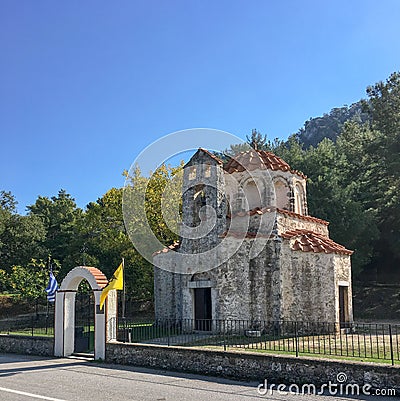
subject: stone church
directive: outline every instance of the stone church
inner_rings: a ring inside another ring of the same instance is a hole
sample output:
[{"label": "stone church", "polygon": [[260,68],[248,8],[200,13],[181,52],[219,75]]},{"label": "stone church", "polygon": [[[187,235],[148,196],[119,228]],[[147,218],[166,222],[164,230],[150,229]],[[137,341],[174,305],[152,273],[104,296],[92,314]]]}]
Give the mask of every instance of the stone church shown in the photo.
[{"label": "stone church", "polygon": [[185,166],[183,174],[181,237],[180,241],[154,254],[155,310],[157,319],[193,319],[193,322],[205,319],[240,319],[252,321],[300,321],[340,323],[352,321],[351,263],[350,259],[351,251],[330,239],[327,221],[308,215],[306,185],[306,175],[293,169],[283,160],[272,153],[253,149],[239,154],[225,163],[206,150],[200,148]]}]

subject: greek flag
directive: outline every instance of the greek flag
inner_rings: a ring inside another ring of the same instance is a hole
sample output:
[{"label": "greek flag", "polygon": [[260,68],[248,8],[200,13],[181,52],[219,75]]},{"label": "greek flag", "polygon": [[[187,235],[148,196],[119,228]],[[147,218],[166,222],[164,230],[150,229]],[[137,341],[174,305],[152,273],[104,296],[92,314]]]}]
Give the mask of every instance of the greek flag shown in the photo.
[{"label": "greek flag", "polygon": [[47,300],[50,302],[55,302],[55,294],[59,287],[55,277],[54,276],[52,271],[50,271],[50,274],[49,283],[46,289],[45,290],[47,293]]}]

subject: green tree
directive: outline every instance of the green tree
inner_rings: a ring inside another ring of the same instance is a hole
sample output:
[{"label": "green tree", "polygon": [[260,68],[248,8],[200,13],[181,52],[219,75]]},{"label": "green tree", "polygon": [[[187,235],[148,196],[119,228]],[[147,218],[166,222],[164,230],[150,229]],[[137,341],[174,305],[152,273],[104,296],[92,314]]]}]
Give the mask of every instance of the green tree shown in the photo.
[{"label": "green tree", "polygon": [[[29,216],[39,218],[45,227],[46,235],[43,245],[46,250],[53,258],[58,260],[63,264],[64,260],[70,253],[69,245],[74,238],[75,232],[75,225],[82,214],[82,210],[76,206],[75,200],[64,190],[60,190],[57,196],[51,198],[40,196],[33,205],[28,206]],[[44,258],[48,255],[41,255]]]},{"label": "green tree", "polygon": [[260,132],[255,129],[253,129],[250,136],[246,135],[246,143],[235,144],[231,144],[228,148],[221,152],[214,152],[215,155],[220,158],[223,162],[227,162],[230,158],[242,152],[245,152],[251,149],[257,149],[255,150],[274,152],[278,153],[282,149],[287,147],[285,142],[277,138],[273,140],[268,140],[266,135],[262,135]]},{"label": "green tree", "polygon": [[291,166],[295,168],[300,170],[304,169],[305,165],[305,161],[307,152],[303,148],[296,135],[291,135],[286,142],[276,139],[272,142],[269,142],[269,150],[275,154],[279,156],[284,160]]},{"label": "green tree", "polygon": [[9,282],[14,292],[23,300],[32,302],[34,300],[40,303],[46,303],[46,294],[45,289],[48,283],[49,275],[47,263],[41,260],[33,260],[25,266],[16,265],[12,267],[12,269],[8,276]]},{"label": "green tree", "polygon": [[17,203],[13,195],[9,192],[0,191],[0,268],[9,273],[13,265],[25,265],[30,262],[32,258],[38,258],[42,256],[44,250],[43,243],[45,236],[45,228],[40,219],[36,216],[22,216],[16,213],[16,207]]},{"label": "green tree", "polygon": [[16,213],[16,210],[17,202],[13,194],[9,191],[0,190],[0,210],[4,210],[9,212],[12,213]]},{"label": "green tree", "polygon": [[[128,231],[133,234],[135,238],[143,237],[146,243],[145,225],[145,217],[152,232],[163,245],[168,245],[178,239],[178,229],[181,210],[182,166],[175,168],[170,166],[162,165],[149,177],[144,177],[138,167],[129,175],[125,173],[129,185],[125,188],[124,201],[129,205],[128,222]],[[144,258],[135,249],[129,249],[126,254],[126,258],[130,261],[131,271],[126,270],[126,274],[131,274],[130,278],[133,282],[132,289],[132,294],[141,299],[151,299],[153,292],[153,268],[152,263]],[[141,214],[139,210],[144,210],[145,216]],[[144,193],[144,209],[142,205]],[[158,249],[151,249],[150,253],[155,251]]]},{"label": "green tree", "polygon": [[251,147],[246,143],[241,143],[239,144],[232,144],[226,149],[221,152],[213,152],[214,155],[224,162],[226,162],[231,158],[241,152],[249,151]]},{"label": "green tree", "polygon": [[265,135],[263,136],[260,132],[255,129],[253,129],[251,135],[251,136],[246,135],[247,142],[251,148],[258,150],[266,150],[268,141],[267,140],[267,136]]},{"label": "green tree", "polygon": [[[70,254],[66,260],[65,266],[69,269],[79,264],[93,265],[101,269],[109,277],[119,264],[125,250],[132,247],[125,229],[122,214],[122,189],[112,188],[104,195],[96,201],[88,204],[85,211],[82,215],[76,222],[74,235],[70,245]],[[67,272],[63,269],[63,275]]]},{"label": "green tree", "polygon": [[372,167],[369,178],[369,199],[368,206],[376,211],[379,220],[380,240],[377,245],[375,262],[389,278],[394,275],[400,277],[398,269],[400,262],[400,196],[399,191],[400,183],[400,73],[395,72],[384,82],[380,82],[367,88],[367,93],[369,97],[369,102],[364,104],[372,119],[371,128],[379,132],[365,149],[372,161]]},{"label": "green tree", "polygon": [[9,275],[9,281],[14,292],[22,299],[28,301],[39,299],[46,300],[46,294],[44,290],[46,288],[49,275],[48,274],[48,270],[43,262],[39,262],[33,259],[27,266],[21,266],[19,265],[13,266]]}]

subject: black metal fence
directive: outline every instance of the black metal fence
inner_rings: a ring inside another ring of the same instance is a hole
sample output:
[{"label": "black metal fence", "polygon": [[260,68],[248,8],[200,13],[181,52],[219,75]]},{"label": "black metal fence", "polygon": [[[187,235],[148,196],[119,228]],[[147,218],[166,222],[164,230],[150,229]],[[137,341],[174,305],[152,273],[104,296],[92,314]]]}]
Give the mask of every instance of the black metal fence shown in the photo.
[{"label": "black metal fence", "polygon": [[220,348],[236,348],[300,355],[322,355],[346,358],[356,358],[360,360],[379,360],[394,364],[400,362],[400,325],[377,323],[348,323],[277,321],[221,320],[195,320],[191,319],[175,320],[157,320],[153,322],[144,322],[124,321],[120,319],[118,327],[118,340],[125,342],[145,343],[150,344],[189,346]]},{"label": "black metal fence", "polygon": [[34,336],[54,336],[54,312],[52,311],[48,313],[42,313],[18,316],[17,317],[2,319],[0,321],[0,334]]},{"label": "black metal fence", "polygon": [[[400,363],[400,325],[384,323],[345,323],[286,321],[217,320],[171,319],[157,320],[152,322],[127,320],[119,319],[118,323],[117,340],[125,342],[166,345],[170,346],[204,347],[216,349],[241,349],[265,352],[295,355],[316,355],[372,361],[380,361],[393,364]],[[0,320],[0,334],[8,334],[38,336],[54,336],[54,309],[47,313],[39,313]]]}]

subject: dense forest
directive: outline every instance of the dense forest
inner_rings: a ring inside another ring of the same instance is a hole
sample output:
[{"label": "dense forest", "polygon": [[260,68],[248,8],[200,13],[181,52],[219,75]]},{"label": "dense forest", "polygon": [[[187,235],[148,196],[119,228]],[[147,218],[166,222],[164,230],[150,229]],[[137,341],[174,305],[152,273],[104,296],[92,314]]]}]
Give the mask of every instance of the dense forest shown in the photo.
[{"label": "dense forest", "polygon": [[[296,169],[308,174],[308,198],[310,214],[330,221],[331,238],[355,251],[352,259],[354,280],[359,281],[388,282],[400,282],[400,83],[400,73],[394,73],[384,82],[380,82],[367,88],[367,99],[351,105],[335,109],[321,117],[308,120],[303,127],[286,141],[269,140],[255,129],[248,138],[248,145],[276,153]],[[119,264],[121,257],[125,258],[127,291],[130,297],[137,300],[151,300],[153,288],[152,265],[136,252],[127,234],[122,215],[122,203],[123,189],[113,188],[96,201],[88,204],[84,210],[78,208],[72,196],[63,190],[51,198],[39,196],[33,205],[28,206],[26,215],[17,214],[17,201],[10,192],[0,190],[0,292],[16,293],[24,299],[45,298],[44,290],[48,277],[47,259],[50,255],[59,283],[72,267],[84,264],[99,267],[108,277]],[[150,179],[142,176],[138,169],[130,179],[133,185],[146,185],[146,213],[151,226],[158,239],[166,246],[178,238],[167,229],[161,213],[161,201],[163,190],[180,168],[161,166]],[[243,149],[242,145],[233,145],[221,155],[226,159]]]}]

